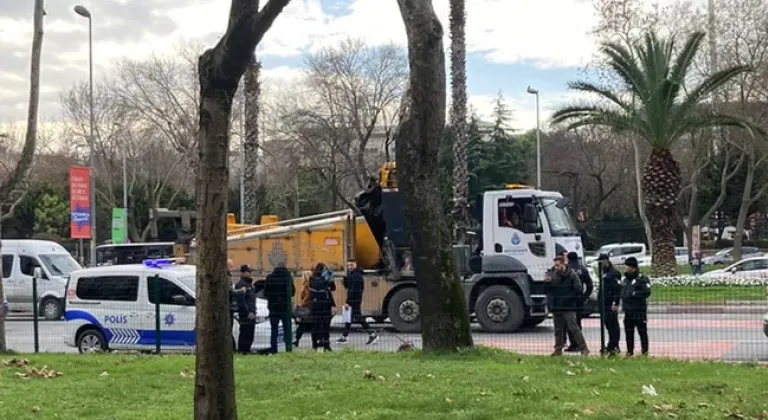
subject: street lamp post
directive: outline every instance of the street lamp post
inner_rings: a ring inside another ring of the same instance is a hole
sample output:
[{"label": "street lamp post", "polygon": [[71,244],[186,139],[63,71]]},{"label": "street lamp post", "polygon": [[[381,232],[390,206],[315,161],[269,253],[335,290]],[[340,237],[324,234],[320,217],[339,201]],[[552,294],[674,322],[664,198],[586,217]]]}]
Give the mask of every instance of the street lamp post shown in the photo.
[{"label": "street lamp post", "polygon": [[95,250],[96,244],[96,213],[95,209],[96,201],[94,171],[95,157],[93,144],[94,140],[94,121],[93,98],[93,63],[92,30],[92,19],[90,11],[82,5],[76,5],[73,10],[79,15],[88,19],[88,28],[89,36],[88,40],[89,58],[89,103],[90,125],[89,142],[90,154],[89,163],[91,171],[90,178],[90,220],[91,228],[90,251],[90,266],[96,266],[96,254]]},{"label": "street lamp post", "polygon": [[[123,222],[124,224],[124,228],[127,232],[128,220],[128,194],[127,171],[126,155],[127,155],[126,147],[122,147],[122,170],[123,192],[123,204],[124,218]],[[116,122],[113,125],[114,128],[120,130],[123,128],[121,124]],[[127,239],[127,233],[125,238]]]},{"label": "street lamp post", "polygon": [[541,177],[541,140],[540,117],[540,110],[539,91],[535,89],[528,85],[527,92],[528,93],[536,96],[536,138],[537,160],[537,188],[542,188]]}]

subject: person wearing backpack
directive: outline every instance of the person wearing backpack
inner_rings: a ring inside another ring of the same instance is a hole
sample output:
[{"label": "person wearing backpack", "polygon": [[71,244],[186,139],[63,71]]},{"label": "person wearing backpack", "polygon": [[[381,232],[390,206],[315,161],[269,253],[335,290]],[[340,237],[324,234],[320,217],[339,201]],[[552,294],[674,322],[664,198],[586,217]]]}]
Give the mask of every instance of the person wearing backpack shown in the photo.
[{"label": "person wearing backpack", "polygon": [[310,280],[310,316],[312,320],[312,348],[317,350],[321,348],[325,351],[331,351],[330,342],[330,324],[333,314],[334,301],[332,293],[336,288],[330,270],[322,263],[318,263]]}]

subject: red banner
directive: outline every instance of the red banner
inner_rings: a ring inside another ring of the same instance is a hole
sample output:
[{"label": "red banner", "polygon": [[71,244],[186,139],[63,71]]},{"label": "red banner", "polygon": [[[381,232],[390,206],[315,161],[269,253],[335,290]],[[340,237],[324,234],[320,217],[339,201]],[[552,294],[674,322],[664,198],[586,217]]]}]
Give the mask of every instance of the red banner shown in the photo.
[{"label": "red banner", "polygon": [[70,167],[69,171],[70,191],[70,199],[71,221],[70,227],[71,231],[71,238],[76,239],[91,239],[91,216],[90,187],[90,168],[86,167]]}]

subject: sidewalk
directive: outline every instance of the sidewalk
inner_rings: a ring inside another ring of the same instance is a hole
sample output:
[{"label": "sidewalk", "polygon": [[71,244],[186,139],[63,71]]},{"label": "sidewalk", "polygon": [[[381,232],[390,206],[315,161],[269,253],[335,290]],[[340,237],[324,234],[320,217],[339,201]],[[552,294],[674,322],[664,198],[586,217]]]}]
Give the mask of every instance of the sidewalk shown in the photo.
[{"label": "sidewalk", "polygon": [[676,314],[694,314],[698,313],[721,314],[765,314],[768,310],[768,302],[764,301],[728,301],[723,304],[666,304],[662,303],[654,304],[649,304],[648,313]]}]

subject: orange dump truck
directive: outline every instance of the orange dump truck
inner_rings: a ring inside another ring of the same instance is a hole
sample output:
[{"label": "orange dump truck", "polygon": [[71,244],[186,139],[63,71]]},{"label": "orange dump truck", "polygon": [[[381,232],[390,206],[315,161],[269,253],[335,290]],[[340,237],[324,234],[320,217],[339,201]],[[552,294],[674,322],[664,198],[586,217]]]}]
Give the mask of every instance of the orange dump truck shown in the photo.
[{"label": "orange dump truck", "polygon": [[[236,267],[246,264],[252,266],[254,279],[264,279],[281,262],[294,274],[297,290],[301,290],[301,271],[312,271],[316,264],[323,263],[335,272],[337,287],[334,297],[339,306],[345,301],[346,293],[341,281],[346,272],[346,261],[353,257],[363,269],[374,270],[381,259],[379,247],[368,225],[363,217],[356,217],[352,211],[346,210],[282,221],[278,221],[276,216],[263,216],[260,225],[247,225],[235,224],[234,215],[228,215],[228,257],[233,260]],[[381,308],[382,300],[392,288],[386,277],[367,274],[362,312],[380,322],[384,320]]]}]

